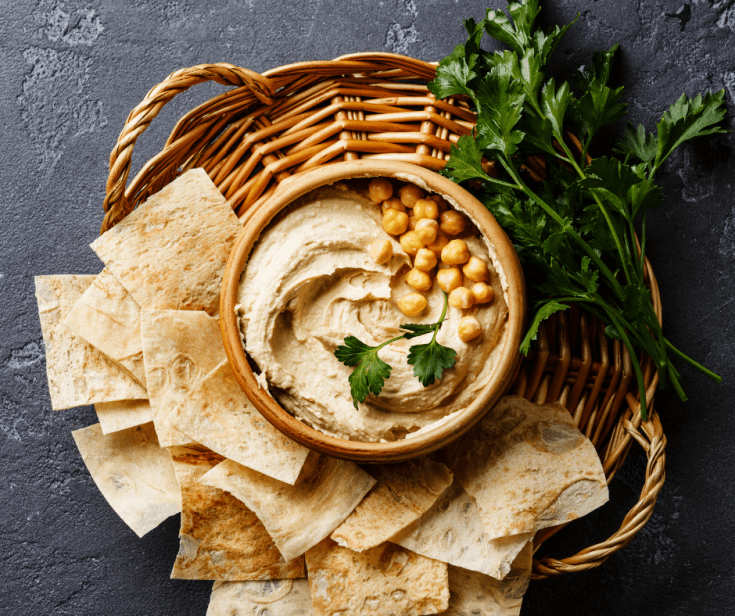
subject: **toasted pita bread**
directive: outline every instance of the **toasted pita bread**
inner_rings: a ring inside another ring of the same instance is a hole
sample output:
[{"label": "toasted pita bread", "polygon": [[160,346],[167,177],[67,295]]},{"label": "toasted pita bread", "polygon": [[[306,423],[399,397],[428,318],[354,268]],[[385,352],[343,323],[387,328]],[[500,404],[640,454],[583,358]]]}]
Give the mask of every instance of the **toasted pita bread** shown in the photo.
[{"label": "toasted pita bread", "polygon": [[49,390],[53,410],[60,410],[93,403],[145,398],[148,393],[132,376],[129,372],[72,332],[62,323],[72,308],[97,276],[61,275],[35,277],[36,296],[46,354],[46,365]]},{"label": "toasted pita bread", "polygon": [[358,553],[338,545],[328,538],[306,552],[307,569],[313,607],[315,616],[332,616],[337,613],[353,616],[374,616],[378,614],[394,614],[404,616],[417,616],[442,612],[448,608],[449,594],[447,564],[424,557],[387,542],[362,553]]},{"label": "toasted pita bread", "polygon": [[521,550],[533,536],[533,532],[492,539],[487,539],[484,527],[479,516],[477,506],[473,498],[466,493],[458,483],[454,482],[424,515],[389,539],[393,542],[421,555],[500,579],[504,578],[509,572],[513,561]]},{"label": "toasted pita bread", "polygon": [[73,307],[64,321],[64,325],[76,334],[122,365],[145,387],[145,383],[140,326],[140,306],[123,286],[106,267],[96,278]]},{"label": "toasted pita bread", "polygon": [[95,409],[101,428],[103,434],[108,434],[151,422],[153,420],[151,407],[148,400],[124,400],[124,401],[95,404]]},{"label": "toasted pita bread", "polygon": [[455,479],[475,499],[488,539],[531,532],[578,518],[604,504],[609,499],[606,479],[598,456],[591,442],[579,432],[567,410],[556,404],[537,405],[519,397],[511,396],[501,399],[477,427],[442,451],[440,458],[455,474]]},{"label": "toasted pita bread", "polygon": [[218,312],[220,289],[225,265],[234,241],[242,227],[232,209],[202,168],[189,170],[169,184],[92,243],[91,247],[142,308],[155,309],[203,310],[214,316]]},{"label": "toasted pita bread", "polygon": [[528,542],[524,547],[515,560],[507,577],[500,581],[476,572],[449,565],[449,585],[450,593],[449,606],[443,616],[519,616],[523,596],[529,584],[532,561],[532,543]]},{"label": "toasted pita bread", "polygon": [[287,437],[265,420],[251,403],[238,383],[229,363],[225,360],[194,386],[180,403],[169,415],[169,420],[182,432],[195,441],[204,445],[229,459],[286,483],[294,484],[308,454],[309,450]]},{"label": "toasted pita bread", "polygon": [[189,444],[193,440],[181,432],[169,421],[169,414],[204,377],[226,359],[218,322],[203,311],[145,310],[141,310],[141,326],[148,393],[153,414],[154,422],[162,447]]},{"label": "toasted pita bread", "polygon": [[176,579],[253,580],[305,577],[303,558],[285,562],[257,516],[240,501],[222,490],[200,483],[199,479],[224,459],[220,456],[203,448],[175,447],[171,450],[176,477],[181,488],[182,506],[180,537],[180,547],[171,576]]},{"label": "toasted pita bread", "polygon": [[242,501],[257,514],[285,559],[290,560],[297,557],[329,535],[353,510],[375,483],[374,479],[352,462],[328,457],[311,452],[295,485],[286,484],[228,460],[219,465],[201,479],[202,483],[223,489]]},{"label": "toasted pita bread", "polygon": [[308,581],[304,579],[285,579],[279,580],[233,582],[219,582],[214,583],[206,616],[313,616],[313,612]]},{"label": "toasted pita bread", "polygon": [[452,474],[445,466],[426,457],[422,457],[397,464],[371,465],[367,469],[378,482],[358,506],[330,536],[340,545],[359,552],[379,545],[416,520],[430,508],[452,482]]},{"label": "toasted pita bread", "polygon": [[125,523],[140,537],[159,525],[163,521],[181,510],[181,496],[174,472],[170,453],[159,446],[153,424],[149,423],[104,436],[99,423],[71,433],[84,461],[95,483],[109,504]]}]

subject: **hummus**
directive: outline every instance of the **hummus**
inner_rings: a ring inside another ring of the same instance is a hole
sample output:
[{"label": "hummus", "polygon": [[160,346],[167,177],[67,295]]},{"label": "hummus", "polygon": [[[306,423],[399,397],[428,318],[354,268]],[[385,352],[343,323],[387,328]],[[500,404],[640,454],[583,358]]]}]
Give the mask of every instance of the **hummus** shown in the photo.
[{"label": "hummus", "polygon": [[[490,266],[494,300],[463,311],[449,307],[446,321],[438,332],[437,341],[456,350],[456,364],[429,388],[421,385],[407,361],[409,347],[431,341],[431,334],[408,340],[401,340],[383,348],[378,355],[393,368],[379,396],[370,395],[356,410],[353,405],[348,379],[353,369],[342,364],[333,353],[348,334],[372,346],[400,334],[399,325],[406,322],[436,323],[444,307],[444,296],[436,283],[426,295],[429,305],[420,317],[407,317],[396,308],[394,300],[413,291],[403,280],[411,262],[396,240],[382,229],[380,208],[344,185],[314,190],[280,212],[262,234],[254,248],[241,278],[237,308],[245,349],[268,381],[270,394],[295,417],[326,434],[352,440],[379,442],[399,440],[468,406],[492,376],[501,353],[507,327],[507,314],[502,273],[489,243],[480,236],[464,237],[472,254],[483,258]],[[467,314],[475,315],[483,329],[482,336],[465,344],[457,335],[458,321]],[[368,254],[369,245],[377,238],[391,239],[394,253],[390,263],[377,265]]]}]

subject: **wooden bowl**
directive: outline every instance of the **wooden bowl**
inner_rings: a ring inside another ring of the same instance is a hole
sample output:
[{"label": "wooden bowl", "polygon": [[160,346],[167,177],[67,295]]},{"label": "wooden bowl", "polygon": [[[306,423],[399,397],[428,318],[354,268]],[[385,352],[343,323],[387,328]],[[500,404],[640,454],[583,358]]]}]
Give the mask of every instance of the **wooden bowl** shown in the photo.
[{"label": "wooden bowl", "polygon": [[[250,400],[266,419],[287,436],[309,448],[330,456],[364,462],[395,462],[431,452],[446,445],[474,426],[497,401],[511,384],[520,360],[519,347],[524,331],[526,312],[525,284],[519,261],[510,240],[487,209],[469,193],[453,182],[429,170],[409,163],[365,159],[337,163],[305,172],[287,180],[272,197],[263,203],[246,222],[244,231],[237,240],[227,262],[221,291],[220,320],[225,349],[230,363],[241,386]],[[393,442],[377,443],[354,441],[328,436],[293,417],[259,386],[241,342],[236,306],[240,279],[250,253],[259,236],[276,214],[293,201],[316,188],[344,180],[370,177],[384,177],[409,181],[448,198],[470,217],[484,235],[494,246],[508,283],[506,296],[509,312],[505,343],[496,369],[489,382],[469,406],[421,435]]]}]

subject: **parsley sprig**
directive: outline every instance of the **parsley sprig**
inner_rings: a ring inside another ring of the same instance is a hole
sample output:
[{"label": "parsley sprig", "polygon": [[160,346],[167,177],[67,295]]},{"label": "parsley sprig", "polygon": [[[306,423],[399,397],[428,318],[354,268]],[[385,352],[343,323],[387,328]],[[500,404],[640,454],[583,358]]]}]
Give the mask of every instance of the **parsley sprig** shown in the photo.
[{"label": "parsley sprig", "polygon": [[378,357],[378,351],[387,345],[402,339],[410,339],[433,332],[431,342],[424,344],[414,345],[409,348],[408,363],[413,366],[414,376],[426,387],[441,379],[444,370],[450,369],[455,363],[456,351],[437,342],[437,334],[445,319],[448,307],[448,296],[444,293],[444,308],[438,321],[431,324],[403,324],[399,326],[404,333],[375,346],[368,345],[354,336],[345,337],[343,345],[338,346],[334,353],[338,360],[348,366],[356,368],[349,377],[352,398],[355,408],[366,399],[370,393],[378,396],[391,372],[391,366]]},{"label": "parsley sprig", "polygon": [[[600,128],[621,119],[627,112],[621,100],[624,88],[608,86],[617,44],[607,51],[593,53],[592,64],[579,72],[572,84],[546,78],[545,67],[569,25],[546,32],[534,25],[540,9],[538,0],[508,3],[508,13],[489,9],[483,21],[465,20],[469,39],[440,62],[435,80],[428,87],[439,98],[467,95],[478,117],[474,133],[461,137],[453,148],[443,173],[458,183],[465,183],[495,216],[512,238],[534,297],[535,315],[520,348],[527,355],[541,322],[573,302],[607,323],[606,335],[622,341],[629,352],[639,387],[642,418],[647,419],[645,384],[636,350],[644,351],[655,362],[662,388],[670,384],[685,401],[679,373],[668,357],[675,356],[718,382],[722,379],[672,345],[663,335],[644,279],[647,212],[663,202],[662,190],[652,180],[663,163],[680,144],[697,137],[725,132],[720,125],[725,113],[723,91],[688,98],[685,94],[663,114],[655,134],[628,125],[611,156],[600,156],[587,165],[587,153]],[[533,183],[524,169],[527,157],[540,154],[544,158],[547,179]],[[484,32],[512,49],[490,54],[479,47]],[[495,161],[494,171],[488,171],[487,161]]]}]

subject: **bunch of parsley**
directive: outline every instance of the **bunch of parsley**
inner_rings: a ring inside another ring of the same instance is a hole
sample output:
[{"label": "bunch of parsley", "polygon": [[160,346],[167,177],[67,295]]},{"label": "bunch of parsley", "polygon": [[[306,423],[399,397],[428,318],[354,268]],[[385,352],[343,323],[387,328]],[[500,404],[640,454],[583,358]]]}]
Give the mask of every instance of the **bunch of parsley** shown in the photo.
[{"label": "bunch of parsley", "polygon": [[[490,10],[478,24],[472,18],[464,22],[469,38],[441,62],[429,89],[439,98],[466,95],[478,116],[475,133],[459,138],[443,173],[454,181],[465,184],[484,203],[512,238],[534,297],[535,314],[520,350],[527,355],[540,323],[572,302],[606,322],[606,335],[622,341],[628,349],[639,386],[642,418],[646,419],[645,385],[636,350],[644,351],[655,362],[662,388],[671,383],[683,401],[686,397],[679,382],[680,374],[669,359],[675,356],[719,382],[721,378],[686,355],[664,337],[644,281],[647,211],[662,203],[662,191],[654,181],[655,174],[676,147],[695,137],[725,132],[719,125],[725,114],[723,92],[688,98],[685,94],[663,114],[655,134],[628,125],[611,156],[598,157],[587,164],[587,153],[599,128],[623,118],[627,106],[620,102],[624,88],[607,85],[617,44],[608,51],[594,53],[591,65],[580,71],[571,85],[546,78],[544,69],[570,24],[545,32],[534,24],[540,10],[538,0],[508,3],[510,18],[502,11]],[[546,180],[534,183],[523,168],[527,157],[541,154],[544,159]],[[510,51],[488,53],[479,47],[484,32],[510,47]]]}]

